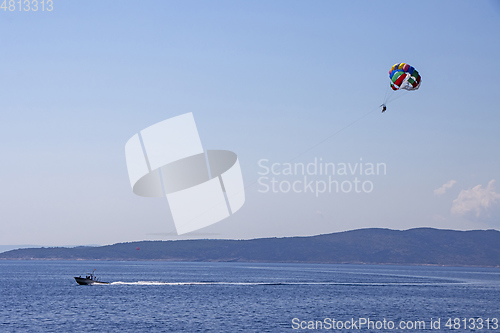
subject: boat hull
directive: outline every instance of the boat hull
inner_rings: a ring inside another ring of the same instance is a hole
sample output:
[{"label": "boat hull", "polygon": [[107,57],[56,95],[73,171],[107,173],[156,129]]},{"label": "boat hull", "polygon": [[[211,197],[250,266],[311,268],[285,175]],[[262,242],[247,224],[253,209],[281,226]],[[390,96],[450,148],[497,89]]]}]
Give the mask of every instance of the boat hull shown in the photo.
[{"label": "boat hull", "polygon": [[109,284],[109,282],[105,282],[99,281],[94,280],[80,277],[74,277],[75,281],[80,285],[94,285],[105,284]]}]

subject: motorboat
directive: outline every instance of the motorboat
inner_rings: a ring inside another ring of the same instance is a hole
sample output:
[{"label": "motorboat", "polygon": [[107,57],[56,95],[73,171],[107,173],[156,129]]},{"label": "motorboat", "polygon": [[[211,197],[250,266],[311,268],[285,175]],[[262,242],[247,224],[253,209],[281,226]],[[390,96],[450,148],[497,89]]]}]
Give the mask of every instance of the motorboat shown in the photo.
[{"label": "motorboat", "polygon": [[88,273],[85,277],[80,276],[78,277],[74,277],[74,278],[79,285],[92,285],[105,284],[109,284],[109,282],[105,282],[100,280],[99,278],[95,276],[95,268],[94,271],[92,273]]}]

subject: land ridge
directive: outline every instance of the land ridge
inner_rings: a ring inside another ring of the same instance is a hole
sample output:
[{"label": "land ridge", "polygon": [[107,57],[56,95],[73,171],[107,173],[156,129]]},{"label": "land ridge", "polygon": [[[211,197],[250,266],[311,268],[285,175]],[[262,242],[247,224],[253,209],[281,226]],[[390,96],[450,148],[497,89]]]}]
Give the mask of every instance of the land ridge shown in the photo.
[{"label": "land ridge", "polygon": [[54,247],[18,249],[0,253],[0,259],[23,260],[147,260],[245,262],[371,264],[425,265],[500,267],[500,230],[477,230],[463,231],[428,228],[417,228],[405,230],[397,230],[377,228],[369,228],[312,236],[273,238],[262,238],[245,240],[208,239],[157,241],[140,241],[93,247]]}]

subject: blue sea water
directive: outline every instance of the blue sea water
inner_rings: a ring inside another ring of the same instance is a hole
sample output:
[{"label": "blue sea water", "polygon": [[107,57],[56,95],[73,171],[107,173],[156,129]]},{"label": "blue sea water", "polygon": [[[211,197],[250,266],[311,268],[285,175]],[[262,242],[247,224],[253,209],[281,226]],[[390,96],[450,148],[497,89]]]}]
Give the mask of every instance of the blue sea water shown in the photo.
[{"label": "blue sea water", "polygon": [[[0,332],[298,332],[323,331],[354,332],[500,332],[500,268],[472,268],[362,265],[291,264],[155,262],[60,261],[0,261]],[[102,280],[112,282],[108,285],[78,286],[72,276],[84,275],[95,268]],[[371,326],[360,326],[363,318],[372,322]],[[417,321],[423,321],[426,326],[417,326]],[[394,328],[387,327],[392,321]],[[402,322],[405,329],[398,327]]]}]

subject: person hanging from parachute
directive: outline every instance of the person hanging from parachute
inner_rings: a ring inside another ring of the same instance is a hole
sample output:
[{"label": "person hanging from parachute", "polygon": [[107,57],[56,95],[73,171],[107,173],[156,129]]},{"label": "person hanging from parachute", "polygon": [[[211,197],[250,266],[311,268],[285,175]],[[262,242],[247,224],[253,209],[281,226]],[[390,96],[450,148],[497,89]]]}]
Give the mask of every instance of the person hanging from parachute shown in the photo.
[{"label": "person hanging from parachute", "polygon": [[[394,92],[395,91],[402,89],[410,91],[418,90],[420,86],[421,82],[421,77],[417,70],[413,67],[408,64],[404,63],[397,63],[391,67],[390,72],[389,70],[390,86]],[[381,106],[382,108],[382,114],[387,110],[386,103],[388,102],[388,98],[386,98]]]}]

